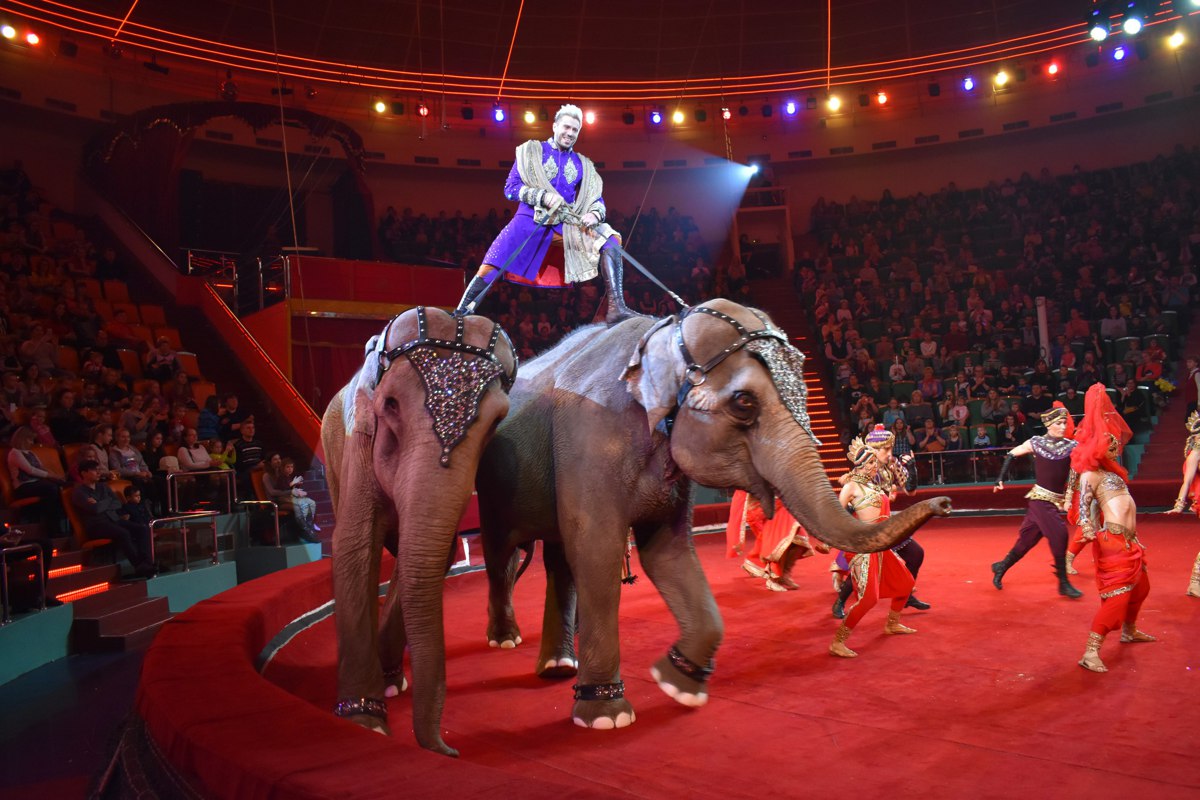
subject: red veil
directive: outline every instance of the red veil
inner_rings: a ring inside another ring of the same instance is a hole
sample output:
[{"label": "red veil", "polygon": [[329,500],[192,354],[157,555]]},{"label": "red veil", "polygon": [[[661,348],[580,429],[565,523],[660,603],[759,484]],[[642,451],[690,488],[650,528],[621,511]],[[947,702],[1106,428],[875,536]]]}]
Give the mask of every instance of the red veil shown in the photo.
[{"label": "red veil", "polygon": [[1109,452],[1112,437],[1119,443],[1118,454],[1132,437],[1132,431],[1114,407],[1102,384],[1094,384],[1085,392],[1084,417],[1076,427],[1074,439],[1079,443],[1071,452],[1071,465],[1077,474],[1100,469],[1118,474],[1124,480],[1128,480],[1127,470],[1118,463]]}]

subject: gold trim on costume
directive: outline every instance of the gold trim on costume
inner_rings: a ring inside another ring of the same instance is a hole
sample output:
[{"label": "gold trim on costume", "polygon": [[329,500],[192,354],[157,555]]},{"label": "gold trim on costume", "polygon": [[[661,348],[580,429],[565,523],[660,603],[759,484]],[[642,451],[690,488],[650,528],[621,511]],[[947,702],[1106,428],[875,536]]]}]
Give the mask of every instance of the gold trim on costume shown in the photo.
[{"label": "gold trim on costume", "polygon": [[1102,600],[1107,599],[1127,593],[1131,592],[1135,588],[1132,585],[1128,586],[1124,586],[1109,592],[1103,592],[1099,595]]},{"label": "gold trim on costume", "polygon": [[1065,494],[1053,492],[1039,485],[1035,484],[1025,496],[1026,499],[1035,500],[1040,500],[1049,502],[1062,510],[1065,499]]}]

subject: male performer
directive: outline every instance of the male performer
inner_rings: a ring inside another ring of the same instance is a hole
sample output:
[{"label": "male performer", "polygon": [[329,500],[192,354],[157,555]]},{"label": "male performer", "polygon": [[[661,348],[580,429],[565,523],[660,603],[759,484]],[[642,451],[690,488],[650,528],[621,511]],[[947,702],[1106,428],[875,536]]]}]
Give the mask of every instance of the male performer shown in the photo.
[{"label": "male performer", "polygon": [[1044,536],[1053,554],[1059,594],[1077,599],[1083,594],[1070,584],[1066,570],[1067,530],[1060,513],[1064,510],[1064,494],[1070,469],[1070,453],[1077,443],[1069,438],[1069,426],[1073,427],[1069,413],[1060,401],[1055,401],[1050,409],[1041,415],[1047,430],[1047,436],[1035,436],[1013,448],[1005,457],[994,491],[1004,489],[1004,479],[1013,458],[1033,453],[1035,460],[1035,486],[1025,495],[1029,502],[1017,541],[1004,559],[992,564],[994,586],[1001,590],[1003,575]]},{"label": "male performer", "polygon": [[556,285],[551,278],[541,279],[543,265],[551,242],[561,240],[564,258],[563,276],[567,284],[589,280],[602,268],[608,292],[606,322],[613,323],[634,314],[625,306],[622,282],[622,257],[614,246],[620,244],[620,235],[605,222],[606,208],[602,195],[603,183],[591,160],[573,150],[584,121],[580,108],[570,104],[562,106],[555,115],[552,137],[546,141],[530,140],[519,146],[504,188],[506,199],[519,201],[518,211],[493,242],[453,314],[458,316],[475,312],[476,299],[498,275],[502,266],[514,279],[549,286]]}]

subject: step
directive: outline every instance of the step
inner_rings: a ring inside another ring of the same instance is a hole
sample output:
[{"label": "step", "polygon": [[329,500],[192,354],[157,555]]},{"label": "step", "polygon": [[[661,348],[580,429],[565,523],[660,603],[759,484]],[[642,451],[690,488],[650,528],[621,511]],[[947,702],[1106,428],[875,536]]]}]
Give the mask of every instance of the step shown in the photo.
[{"label": "step", "polygon": [[131,581],[114,585],[106,592],[80,599],[73,604],[76,619],[98,617],[106,614],[137,600],[146,598],[148,593],[146,581]]},{"label": "step", "polygon": [[[51,594],[55,596],[63,595],[86,587],[104,583],[113,583],[120,580],[120,568],[114,564],[91,567],[85,567],[78,572],[74,572],[51,578],[48,583],[48,588]],[[57,562],[51,566],[57,567]]]},{"label": "step", "polygon": [[72,631],[73,649],[77,652],[118,652],[136,649],[148,645],[161,626],[171,618],[168,597],[145,597],[131,600],[124,605],[112,608],[102,616],[86,618],[76,618]]},{"label": "step", "polygon": [[104,653],[121,652],[129,652],[147,648],[151,643],[163,625],[170,620],[170,615],[166,618],[133,630],[125,631],[109,636],[100,636],[96,642],[95,648],[85,652],[100,652]]}]

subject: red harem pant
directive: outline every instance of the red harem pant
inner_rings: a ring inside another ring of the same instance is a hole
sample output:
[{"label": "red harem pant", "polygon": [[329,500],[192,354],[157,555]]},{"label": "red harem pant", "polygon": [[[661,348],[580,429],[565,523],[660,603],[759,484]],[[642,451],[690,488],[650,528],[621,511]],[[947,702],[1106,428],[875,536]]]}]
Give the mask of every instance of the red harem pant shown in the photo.
[{"label": "red harem pant", "polygon": [[1123,623],[1134,623],[1150,590],[1150,583],[1144,560],[1144,552],[1140,544],[1133,542],[1128,549],[1124,537],[1101,529],[1093,543],[1093,553],[1096,560],[1096,580],[1099,593],[1106,594],[1124,589],[1121,593],[1102,598],[1100,608],[1093,620],[1091,630],[1102,636],[1121,627]]},{"label": "red harem pant", "polygon": [[848,611],[843,624],[852,630],[867,612],[874,606],[880,597],[892,598],[890,606],[892,611],[899,611],[903,608],[914,588],[915,581],[900,557],[891,550],[876,553],[855,555],[850,561],[850,573],[858,593],[858,600]]}]

